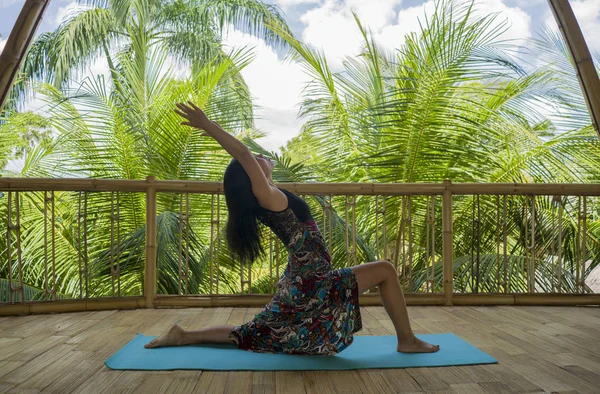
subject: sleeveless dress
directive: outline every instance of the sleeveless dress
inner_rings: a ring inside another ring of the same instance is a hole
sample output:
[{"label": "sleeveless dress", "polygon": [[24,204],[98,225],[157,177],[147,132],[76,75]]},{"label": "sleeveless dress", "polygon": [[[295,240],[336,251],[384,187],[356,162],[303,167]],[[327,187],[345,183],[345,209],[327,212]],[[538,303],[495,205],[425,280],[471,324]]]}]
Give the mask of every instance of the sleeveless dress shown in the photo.
[{"label": "sleeveless dress", "polygon": [[331,260],[324,239],[311,215],[308,205],[301,198],[283,189],[279,189],[288,196],[288,209],[277,212],[264,209],[259,218],[265,225],[269,226],[286,247],[289,253],[288,263],[284,272],[278,283],[276,293],[271,301],[249,322],[234,328],[229,336],[239,349],[257,352],[314,355],[333,355],[339,353],[353,342],[353,334],[363,329],[360,311],[358,286],[355,274],[349,267],[332,271]]}]

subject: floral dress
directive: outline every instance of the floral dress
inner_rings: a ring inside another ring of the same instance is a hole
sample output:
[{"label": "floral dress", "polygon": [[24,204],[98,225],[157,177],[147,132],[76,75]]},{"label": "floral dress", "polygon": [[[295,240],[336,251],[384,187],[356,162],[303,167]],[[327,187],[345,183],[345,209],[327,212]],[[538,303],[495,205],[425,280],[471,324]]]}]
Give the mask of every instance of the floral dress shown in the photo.
[{"label": "floral dress", "polygon": [[270,227],[287,248],[289,253],[288,265],[278,283],[275,296],[251,321],[234,328],[230,336],[238,348],[254,352],[317,355],[333,355],[342,351],[353,342],[353,334],[361,330],[362,326],[359,304],[358,284],[354,273],[349,267],[332,271],[331,260],[324,239],[311,215],[307,204],[301,198],[281,188],[288,197],[288,208],[279,212],[264,210],[261,215],[261,221]]}]

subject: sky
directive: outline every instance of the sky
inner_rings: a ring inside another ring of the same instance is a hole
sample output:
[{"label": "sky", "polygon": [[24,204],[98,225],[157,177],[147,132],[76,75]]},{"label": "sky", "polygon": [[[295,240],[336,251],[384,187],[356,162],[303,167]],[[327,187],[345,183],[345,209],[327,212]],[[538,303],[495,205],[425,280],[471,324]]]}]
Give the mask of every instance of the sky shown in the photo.
[{"label": "sky", "polygon": [[[433,9],[433,1],[415,0],[273,0],[266,2],[277,4],[283,12],[286,20],[295,36],[309,45],[323,50],[332,69],[336,71],[342,70],[342,59],[358,53],[362,40],[351,12],[356,13],[363,24],[369,27],[378,43],[391,51],[403,44],[403,34],[419,30],[419,19]],[[288,141],[299,133],[302,122],[296,117],[301,93],[308,79],[300,66],[285,59],[285,54],[272,49],[261,40],[231,29],[223,40],[226,46],[233,48],[251,45],[256,58],[242,73],[259,108],[256,112],[256,126],[268,135],[259,142],[268,149],[276,151]],[[483,14],[497,12],[511,24],[504,37],[522,45],[545,24],[557,29],[546,0],[477,0],[477,9]],[[571,4],[590,49],[600,52],[600,0],[570,0]],[[54,30],[65,16],[78,6],[75,0],[52,0],[37,34]],[[2,49],[25,0],[0,0],[0,49]],[[107,67],[101,59],[89,68],[91,73],[107,73]],[[28,106],[34,110],[44,111],[41,101],[36,100]]]}]

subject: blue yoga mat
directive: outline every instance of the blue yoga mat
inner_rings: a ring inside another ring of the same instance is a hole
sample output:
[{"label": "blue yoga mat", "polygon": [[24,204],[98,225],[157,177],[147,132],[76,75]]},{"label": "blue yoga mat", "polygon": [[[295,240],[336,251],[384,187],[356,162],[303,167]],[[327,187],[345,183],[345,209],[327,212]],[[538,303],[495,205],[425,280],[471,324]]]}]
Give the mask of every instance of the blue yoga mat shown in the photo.
[{"label": "blue yoga mat", "polygon": [[180,369],[207,370],[250,370],[254,371],[267,370],[340,370],[448,366],[497,363],[494,358],[453,334],[433,334],[417,335],[420,339],[442,346],[439,352],[428,354],[405,354],[396,351],[396,336],[355,336],[353,344],[336,356],[311,356],[255,353],[237,349],[234,345],[198,345],[145,349],[144,345],[156,338],[139,334],[105,362],[108,368],[122,370],[176,370]]}]

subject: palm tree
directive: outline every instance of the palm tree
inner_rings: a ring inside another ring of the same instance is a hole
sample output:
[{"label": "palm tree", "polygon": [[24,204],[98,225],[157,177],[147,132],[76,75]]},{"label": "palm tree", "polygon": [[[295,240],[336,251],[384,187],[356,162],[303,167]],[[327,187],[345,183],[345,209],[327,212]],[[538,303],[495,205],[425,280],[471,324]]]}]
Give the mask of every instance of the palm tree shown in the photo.
[{"label": "palm tree", "polygon": [[[457,182],[584,182],[596,179],[599,145],[586,117],[565,133],[557,133],[553,124],[539,115],[538,105],[552,102],[561,106],[566,104],[564,77],[545,67],[528,74],[511,56],[511,46],[499,39],[507,25],[493,16],[473,17],[473,4],[460,5],[451,1],[437,1],[434,14],[426,18],[419,35],[410,34],[396,52],[389,53],[380,48],[356,17],[357,24],[364,37],[363,51],[358,57],[345,59],[343,72],[334,73],[329,69],[325,56],[282,32],[300,62],[312,79],[306,90],[300,113],[306,120],[301,135],[285,149],[297,161],[304,160],[310,142],[310,167],[322,181],[364,182],[439,182],[447,178]],[[497,251],[497,206],[493,199],[480,201],[470,196],[455,197],[455,282],[458,291],[496,291],[496,271],[500,261]],[[427,268],[434,259],[435,289],[442,289],[441,251],[433,258],[427,253],[432,241],[441,246],[441,214],[436,218],[436,239],[427,234],[427,198],[413,198],[411,206],[407,208],[407,198],[391,199],[387,203],[390,255],[403,272],[413,271],[415,276],[407,287],[411,292],[425,289]],[[531,219],[523,209],[525,197],[508,202],[509,277],[506,287],[509,292],[527,290],[525,278],[531,270],[524,263],[528,243],[527,226]],[[535,264],[540,268],[535,284],[544,291],[551,291],[553,284],[551,266],[556,259],[551,254],[552,244],[557,251],[556,237],[552,238],[552,212],[558,208],[548,199],[539,198],[536,202],[538,233]],[[575,272],[576,246],[574,234],[577,215],[572,200],[565,200],[564,248],[569,257],[562,282],[563,290],[573,290],[571,274]],[[358,223],[360,233],[373,245],[376,232],[374,218]],[[599,263],[597,235],[589,236],[587,248],[593,267]],[[375,210],[373,202],[364,201],[359,217],[366,217]],[[413,218],[411,241],[403,228],[409,209]],[[412,257],[408,262],[400,251],[410,247]],[[596,224],[588,221],[588,232],[596,231]],[[571,97],[577,93],[569,83]],[[478,203],[478,217],[472,214]]]},{"label": "palm tree", "polygon": [[[73,13],[54,32],[43,34],[33,45],[24,64],[21,82],[16,85],[12,99],[13,109],[26,86],[34,86],[50,104],[50,120],[57,134],[53,145],[36,147],[28,157],[21,176],[84,176],[102,178],[140,179],[151,173],[162,179],[216,179],[228,158],[216,151],[215,144],[200,138],[188,128],[180,126],[178,117],[172,111],[173,102],[193,99],[226,128],[235,132],[250,128],[253,122],[252,101],[239,72],[252,58],[246,49],[226,54],[221,47],[221,36],[226,28],[234,27],[263,38],[271,45],[282,45],[282,41],[265,26],[267,22],[289,32],[277,7],[254,0],[192,1],[119,0],[105,1],[84,1],[86,7]],[[83,196],[65,193],[56,195],[64,218],[54,230],[62,247],[58,256],[67,272],[60,275],[59,293],[70,296],[91,295],[86,277],[97,284],[91,288],[95,295],[110,294],[110,271],[107,263],[113,247],[108,239],[111,203],[107,195],[84,194],[83,198],[94,215],[89,215],[84,226],[78,221],[78,203]],[[205,249],[191,228],[179,228],[180,214],[174,214],[179,198],[175,196],[160,196],[159,262],[165,265],[165,275],[161,276],[159,290],[172,293],[177,287],[171,264],[178,264],[173,258],[174,235],[183,232],[193,245],[191,286],[196,292],[204,276],[201,268]],[[119,252],[125,268],[121,273],[123,279],[133,285],[128,287],[129,294],[139,293],[144,249],[144,196],[124,193],[119,200],[122,242],[127,248]],[[25,238],[23,246],[29,248],[27,267],[39,267],[41,246],[43,241],[41,195],[33,193],[24,195],[22,211],[31,219],[23,225]],[[105,57],[111,73],[108,83],[100,76],[85,79],[78,88],[72,88],[69,81],[101,55]],[[189,67],[192,77],[180,80],[169,63]],[[27,273],[27,283],[39,285],[45,278],[38,269]],[[84,230],[89,229],[94,240],[89,249],[82,250]],[[193,210],[206,212],[206,199],[194,202]],[[81,277],[77,263],[89,260],[91,265]],[[200,215],[200,225],[209,221]],[[43,84],[33,85],[33,80],[42,80]],[[10,110],[12,120],[19,115]]]},{"label": "palm tree", "polygon": [[146,71],[144,67],[146,57],[158,48],[167,53],[172,62],[180,65],[191,66],[193,71],[207,60],[213,61],[217,57],[227,57],[221,47],[221,36],[227,28],[237,28],[264,39],[269,45],[280,46],[284,42],[268,28],[267,24],[290,32],[277,6],[254,0],[80,0],[81,7],[72,12],[55,31],[42,34],[32,45],[22,67],[23,78],[15,85],[11,102],[13,106],[18,104],[17,97],[25,90],[31,79],[50,83],[59,88],[67,86],[73,78],[84,73],[95,60],[104,57],[111,72],[116,91],[125,95],[127,88],[119,85],[116,63],[127,56],[143,75]]}]

